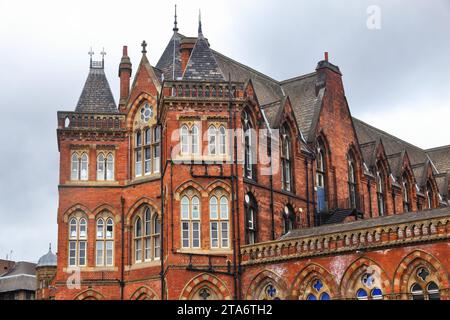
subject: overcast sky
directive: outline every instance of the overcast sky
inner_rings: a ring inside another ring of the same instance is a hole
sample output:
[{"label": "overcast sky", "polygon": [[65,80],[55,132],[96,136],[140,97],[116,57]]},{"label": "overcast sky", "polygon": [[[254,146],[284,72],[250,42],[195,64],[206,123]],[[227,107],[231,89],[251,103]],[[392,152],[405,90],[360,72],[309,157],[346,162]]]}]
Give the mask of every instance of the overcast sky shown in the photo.
[{"label": "overcast sky", "polygon": [[[423,148],[450,144],[450,2],[446,0],[299,1],[267,0],[205,1],[177,0],[180,33],[190,36],[197,34],[198,9],[202,10],[203,31],[215,50],[280,80],[312,72],[325,51],[329,52],[331,62],[340,67],[350,108],[354,116]],[[57,227],[57,190],[59,166],[56,133],[56,111],[73,111],[88,73],[89,58],[87,54],[91,46],[98,55],[104,46],[106,53],[106,72],[117,102],[119,93],[117,71],[123,45],[128,45],[135,72],[139,62],[142,39],[147,40],[149,60],[155,65],[172,34],[174,1],[48,1],[0,0],[0,108],[2,121],[0,139],[1,150],[0,167],[0,259],[13,250],[13,259],[35,261],[46,252],[49,241],[56,247]],[[381,11],[381,29],[368,29],[367,7],[377,5]]]}]

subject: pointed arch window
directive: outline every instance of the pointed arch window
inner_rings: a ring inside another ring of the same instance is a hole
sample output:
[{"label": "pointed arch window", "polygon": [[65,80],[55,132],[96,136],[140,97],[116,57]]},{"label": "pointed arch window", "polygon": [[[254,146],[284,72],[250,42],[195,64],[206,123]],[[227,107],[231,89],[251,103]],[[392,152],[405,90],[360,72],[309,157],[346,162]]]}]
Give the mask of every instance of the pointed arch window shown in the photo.
[{"label": "pointed arch window", "polygon": [[331,300],[331,297],[329,293],[330,291],[328,287],[320,279],[316,279],[311,282],[311,285],[306,289],[307,293],[306,300],[314,301],[317,300]]},{"label": "pointed arch window", "polygon": [[81,155],[75,152],[72,154],[71,161],[71,180],[76,180],[87,181],[88,179],[88,156],[86,152],[83,152]]},{"label": "pointed arch window", "polygon": [[183,124],[180,129],[180,139],[181,149],[180,151],[181,155],[200,155],[200,131],[199,127],[195,124],[190,127],[186,124]]},{"label": "pointed arch window", "polygon": [[136,216],[134,226],[134,242],[135,262],[138,263],[160,259],[160,220],[158,214],[152,211],[149,207],[145,206]]},{"label": "pointed arch window", "polygon": [[224,196],[220,197],[220,202],[216,196],[212,196],[210,199],[210,232],[211,248],[215,249],[220,248],[229,248],[229,211],[228,198]]},{"label": "pointed arch window", "polygon": [[191,129],[191,136],[192,154],[194,155],[198,155],[199,153],[199,129],[197,125],[193,125]]},{"label": "pointed arch window", "polygon": [[405,171],[405,173],[402,176],[402,186],[403,200],[403,204],[404,212],[410,212],[411,210],[411,200],[410,196],[411,192],[411,189],[409,181],[408,176]]},{"label": "pointed arch window", "polygon": [[181,128],[180,132],[181,146],[181,154],[185,155],[189,154],[189,130],[187,126],[185,125],[184,124]]},{"label": "pointed arch window", "polygon": [[114,222],[112,218],[100,218],[97,219],[96,242],[96,266],[114,266]]},{"label": "pointed arch window", "polygon": [[289,205],[287,206],[285,206],[283,216],[283,235],[287,233],[295,228],[295,215],[293,210],[291,206]]},{"label": "pointed arch window", "polygon": [[243,136],[244,148],[244,176],[249,179],[255,179],[255,170],[254,166],[255,164],[253,151],[254,147],[253,139],[254,139],[252,131],[254,129],[247,111],[244,111],[242,115]]},{"label": "pointed arch window", "polygon": [[218,129],[215,125],[210,125],[208,129],[208,154],[213,156],[218,155],[225,155],[226,153],[226,130],[224,126],[220,125]]},{"label": "pointed arch window", "polygon": [[160,129],[159,125],[138,130],[135,134],[135,176],[137,177],[146,176],[154,174],[158,174],[160,171],[160,146],[161,140]]},{"label": "pointed arch window", "polygon": [[114,157],[112,153],[109,153],[105,156],[104,152],[100,152],[97,157],[97,180],[100,181],[113,181],[114,179]]},{"label": "pointed arch window", "polygon": [[257,242],[257,205],[252,193],[247,193],[244,198],[245,213],[246,223],[245,225],[246,229],[246,244],[253,244]]},{"label": "pointed arch window", "polygon": [[355,161],[353,156],[352,153],[349,153],[348,158],[348,179],[349,199],[349,203],[351,208],[356,208],[357,206],[357,189],[356,174],[356,170]]},{"label": "pointed arch window", "polygon": [[380,171],[380,169],[377,169],[376,174],[376,180],[377,200],[379,216],[383,216],[386,215],[385,191],[385,180],[383,172]]},{"label": "pointed arch window", "polygon": [[357,282],[356,287],[356,299],[361,300],[382,300],[383,298],[383,293],[381,289],[375,285],[376,282],[373,274],[372,274],[367,273],[363,274],[359,282]]},{"label": "pointed arch window", "polygon": [[68,263],[69,267],[82,267],[87,265],[87,260],[86,256],[87,250],[87,218],[78,216],[70,218],[69,223],[69,242]]},{"label": "pointed arch window", "polygon": [[432,209],[433,207],[433,190],[430,181],[427,181],[426,186],[426,197],[428,209]]},{"label": "pointed arch window", "polygon": [[318,209],[317,207],[318,212],[323,212],[327,210],[327,203],[326,198],[327,200],[326,177],[327,174],[326,169],[327,169],[326,162],[326,156],[325,147],[323,143],[319,141],[316,152],[317,156],[316,157],[316,176],[317,198],[317,203]]},{"label": "pointed arch window", "polygon": [[412,300],[440,300],[440,289],[435,275],[431,274],[428,268],[424,267],[418,267],[415,271],[410,281],[411,285],[410,286],[410,295]]},{"label": "pointed arch window", "polygon": [[201,247],[200,226],[200,201],[198,197],[194,196],[190,198],[187,196],[183,196],[180,203],[181,207],[181,225],[182,247],[185,248],[191,248],[198,249]]},{"label": "pointed arch window", "polygon": [[215,126],[211,125],[208,130],[208,147],[209,155],[216,155],[217,153],[217,135]]},{"label": "pointed arch window", "polygon": [[289,134],[289,130],[286,124],[281,127],[281,157],[282,175],[281,173],[282,181],[282,186],[283,190],[288,191],[292,191],[292,158],[291,139]]}]

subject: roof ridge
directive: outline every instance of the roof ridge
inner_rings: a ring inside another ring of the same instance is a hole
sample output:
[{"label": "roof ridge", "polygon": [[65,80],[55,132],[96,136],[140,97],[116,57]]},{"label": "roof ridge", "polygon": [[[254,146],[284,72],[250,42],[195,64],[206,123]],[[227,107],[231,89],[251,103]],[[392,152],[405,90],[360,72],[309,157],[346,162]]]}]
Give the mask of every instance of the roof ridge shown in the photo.
[{"label": "roof ridge", "polygon": [[280,82],[277,80],[259,71],[241,63],[219,52],[213,49],[210,50],[213,52],[211,53],[216,54],[226,59],[227,59],[231,62],[237,64],[237,65],[255,73],[277,84],[278,85],[280,85]]},{"label": "roof ridge", "polygon": [[373,129],[381,134],[383,134],[387,136],[403,143],[409,146],[422,152],[426,153],[426,150],[412,144],[387,132],[373,126],[357,118],[353,117],[352,118],[352,119],[365,125],[372,129]]},{"label": "roof ridge", "polygon": [[283,84],[296,81],[311,77],[317,74],[317,72],[316,71],[306,74],[291,78],[289,78],[285,80],[279,82],[281,86]]},{"label": "roof ridge", "polygon": [[425,152],[430,152],[439,151],[447,149],[450,149],[450,145],[443,145],[445,146],[441,146],[428,149],[424,149]]}]

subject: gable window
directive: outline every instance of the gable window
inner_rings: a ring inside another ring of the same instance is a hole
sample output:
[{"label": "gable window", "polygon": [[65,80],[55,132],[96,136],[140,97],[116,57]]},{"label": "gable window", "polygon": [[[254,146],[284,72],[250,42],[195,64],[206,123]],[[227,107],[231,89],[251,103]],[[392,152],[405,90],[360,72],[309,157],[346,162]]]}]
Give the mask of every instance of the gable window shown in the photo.
[{"label": "gable window", "polygon": [[106,156],[102,151],[97,157],[97,180],[100,181],[113,181],[114,179],[114,157],[112,153],[108,153]]},{"label": "gable window", "polygon": [[385,183],[384,176],[378,169],[376,173],[377,196],[377,200],[379,216],[383,216],[386,214],[385,199]]},{"label": "gable window", "polygon": [[327,204],[326,200],[327,196],[326,187],[326,166],[325,149],[323,144],[320,141],[317,148],[316,167],[316,176],[317,198],[318,212],[323,212],[327,210]]},{"label": "gable window", "polygon": [[161,138],[160,131],[160,127],[155,126],[136,131],[135,136],[135,177],[147,176],[152,174],[156,174],[160,172],[160,142]]},{"label": "gable window", "polygon": [[211,248],[217,249],[218,248],[229,248],[229,213],[228,198],[224,196],[220,197],[220,202],[216,196],[212,196],[210,199],[210,232]]},{"label": "gable window", "polygon": [[281,160],[282,172],[281,176],[282,180],[282,186],[283,190],[288,191],[292,191],[292,167],[291,144],[291,140],[289,134],[289,130],[285,124],[281,129]]},{"label": "gable window", "polygon": [[246,225],[245,223],[246,231],[246,244],[252,244],[256,243],[257,239],[257,221],[256,223],[257,207],[256,202],[252,194],[249,193],[245,195],[244,200],[245,211]]},{"label": "gable window", "polygon": [[73,267],[77,266],[79,267],[87,265],[86,252],[87,254],[87,219],[84,217],[72,217],[69,221],[69,250],[68,255],[69,261],[68,262],[69,267]]},{"label": "gable window", "polygon": [[357,196],[356,191],[357,193],[356,179],[355,162],[353,157],[351,153],[348,156],[348,178],[349,198],[349,202],[350,208],[356,208],[357,206]]},{"label": "gable window", "polygon": [[251,179],[255,179],[254,161],[253,156],[254,158],[253,151],[253,137],[252,130],[253,132],[253,127],[248,114],[245,110],[242,115],[243,134],[244,146],[244,177]]},{"label": "gable window", "polygon": [[79,154],[75,152],[72,154],[71,161],[71,180],[78,180],[87,181],[88,179],[88,156],[86,152]]},{"label": "gable window", "polygon": [[100,218],[97,219],[96,242],[96,266],[114,266],[114,223],[112,218]]},{"label": "gable window", "polygon": [[157,213],[152,211],[149,207],[145,206],[137,216],[136,215],[134,226],[134,242],[135,262],[138,263],[160,259],[160,221]]},{"label": "gable window", "polygon": [[289,204],[289,206],[285,206],[284,210],[283,219],[283,235],[294,229],[295,225],[295,215],[292,209]]},{"label": "gable window", "polygon": [[403,200],[403,204],[404,212],[408,212],[411,211],[411,207],[410,194],[411,190],[410,185],[407,174],[405,172],[402,176],[402,182]]},{"label": "gable window", "polygon": [[200,232],[200,201],[198,197],[194,195],[191,199],[187,196],[183,196],[181,200],[181,224],[182,246],[184,248],[193,248],[197,249],[201,247]]}]

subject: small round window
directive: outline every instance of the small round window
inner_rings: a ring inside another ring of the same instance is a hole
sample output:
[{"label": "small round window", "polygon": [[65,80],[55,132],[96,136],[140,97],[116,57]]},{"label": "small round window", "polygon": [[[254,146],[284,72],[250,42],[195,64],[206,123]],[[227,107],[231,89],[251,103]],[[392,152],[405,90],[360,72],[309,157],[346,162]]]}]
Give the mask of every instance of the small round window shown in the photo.
[{"label": "small round window", "polygon": [[147,103],[141,109],[140,111],[141,115],[141,120],[145,122],[148,122],[151,118],[153,115],[153,110],[151,106]]}]

